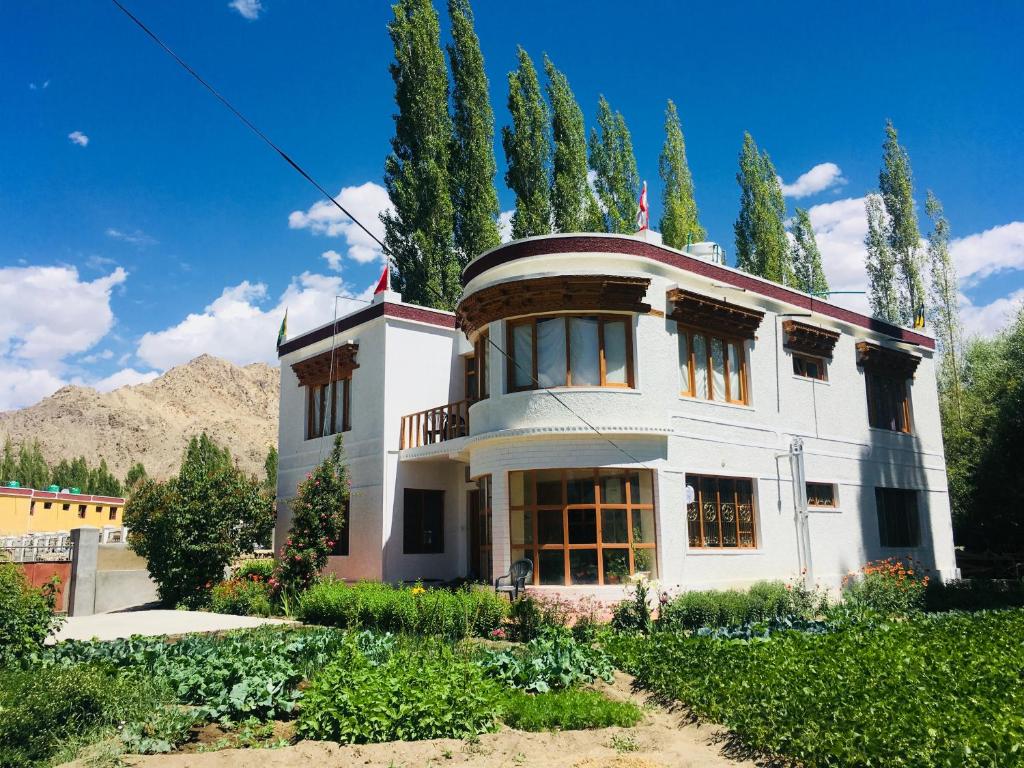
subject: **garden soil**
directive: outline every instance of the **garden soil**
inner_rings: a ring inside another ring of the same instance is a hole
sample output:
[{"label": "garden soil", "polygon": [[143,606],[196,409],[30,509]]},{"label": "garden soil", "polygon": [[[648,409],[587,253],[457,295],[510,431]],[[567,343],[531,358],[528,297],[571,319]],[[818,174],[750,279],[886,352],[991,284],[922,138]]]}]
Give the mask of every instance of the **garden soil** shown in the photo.
[{"label": "garden soil", "polygon": [[341,745],[330,742],[303,741],[293,746],[271,749],[229,749],[202,753],[190,752],[126,758],[127,764],[141,768],[292,768],[297,766],[387,768],[419,768],[423,766],[471,766],[475,768],[513,768],[517,766],[551,766],[555,768],[717,768],[753,766],[757,763],[731,757],[721,729],[687,722],[684,715],[656,706],[633,693],[629,676],[617,672],[614,684],[599,686],[610,698],[630,699],[645,707],[645,719],[636,727],[550,733],[527,733],[506,728],[471,741],[447,739],[362,745]]}]

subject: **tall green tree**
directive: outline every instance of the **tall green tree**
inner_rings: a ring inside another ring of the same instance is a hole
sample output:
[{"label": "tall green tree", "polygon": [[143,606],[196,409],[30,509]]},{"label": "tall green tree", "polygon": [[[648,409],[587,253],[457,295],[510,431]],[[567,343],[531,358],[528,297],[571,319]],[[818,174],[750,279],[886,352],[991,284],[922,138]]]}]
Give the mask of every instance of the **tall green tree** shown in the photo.
[{"label": "tall green tree", "polygon": [[829,288],[815,234],[806,209],[796,208],[791,233],[793,238],[792,261],[796,287],[807,293],[820,296],[827,296]]},{"label": "tall green tree", "polygon": [[939,377],[940,390],[949,402],[951,415],[955,417],[959,426],[963,427],[962,388],[961,376],[962,368],[962,337],[959,310],[959,288],[957,272],[949,251],[950,227],[938,198],[929,189],[926,199],[926,212],[933,224],[928,239],[928,255],[930,270],[929,314],[941,354]]},{"label": "tall green tree", "polygon": [[785,230],[785,206],[778,175],[767,153],[760,151],[749,132],[745,132],[739,160],[737,179],[741,192],[739,215],[734,226],[736,242],[737,266],[743,270],[782,284],[793,285],[795,279],[791,259],[791,253]]},{"label": "tall green tree", "polygon": [[15,448],[12,440],[8,436],[4,443],[2,455],[0,458],[0,483],[5,483],[18,480],[16,476],[17,472],[17,458]]},{"label": "tall green tree", "polygon": [[18,459],[16,469],[16,478],[23,487],[39,489],[44,489],[49,485],[50,477],[49,467],[43,455],[38,440],[34,440],[31,444],[23,441],[18,452]]},{"label": "tall green tree", "polygon": [[590,133],[590,165],[595,173],[595,186],[604,217],[606,231],[617,233],[632,233],[636,231],[636,214],[640,183],[630,133],[621,113],[613,111],[603,95],[599,98],[597,122],[598,126]]},{"label": "tall green tree", "polygon": [[499,206],[494,180],[497,171],[494,150],[494,122],[483,58],[474,28],[472,11],[468,0],[449,0],[448,9],[451,25],[452,43],[447,46],[452,75],[454,145],[451,155],[452,200],[454,205],[454,242],[461,270],[470,260],[500,243],[497,225]]},{"label": "tall green tree", "polygon": [[233,467],[234,465],[229,449],[221,446],[204,431],[200,436],[193,436],[185,450],[182,463],[183,468],[187,465],[194,468],[203,468],[209,473]]},{"label": "tall green tree", "polygon": [[279,456],[277,447],[272,445],[269,449],[264,464],[266,487],[270,493],[276,496],[278,476],[279,460]]},{"label": "tall green tree", "polygon": [[900,323],[900,313],[899,296],[896,284],[897,265],[895,256],[889,243],[888,232],[889,225],[882,198],[877,194],[869,194],[865,201],[865,208],[868,230],[864,241],[867,253],[865,265],[868,278],[868,289],[867,293],[872,312],[876,317],[892,323]]},{"label": "tall green tree", "polygon": [[126,474],[124,484],[126,492],[131,492],[137,486],[148,478],[148,474],[142,462],[137,462],[131,466]]},{"label": "tall green tree", "polygon": [[670,99],[667,103],[665,125],[665,140],[659,160],[659,170],[662,183],[662,215],[660,225],[663,241],[669,246],[681,249],[689,243],[705,240],[705,231],[699,222],[692,178],[687,159],[683,132],[675,104]]},{"label": "tall green tree", "polygon": [[124,491],[119,479],[114,476],[110,471],[105,459],[101,458],[99,465],[94,469],[90,471],[88,488],[88,492],[92,494],[115,497],[121,497]]},{"label": "tall green tree", "polygon": [[552,132],[554,147],[551,190],[550,195],[555,230],[559,232],[573,232],[588,231],[595,222],[594,212],[599,210],[588,180],[586,133],[583,115],[565,75],[555,67],[551,60],[545,55],[544,64],[547,80],[547,95],[551,106]]},{"label": "tall green tree", "polygon": [[447,68],[440,44],[438,16],[430,0],[400,0],[393,7],[394,18],[388,26],[396,58],[389,68],[395,87],[395,134],[391,141],[392,152],[385,160],[384,182],[395,210],[380,215],[385,228],[385,244],[394,257],[395,268],[392,275],[395,286],[409,302],[446,309],[454,308],[461,290],[459,260],[454,245],[454,215],[450,174],[453,133],[448,108],[449,89]]},{"label": "tall green tree", "polygon": [[887,237],[889,245],[895,255],[898,269],[899,287],[899,320],[905,325],[912,325],[916,311],[924,307],[925,292],[921,274],[921,261],[920,234],[914,205],[912,173],[908,153],[899,143],[896,129],[890,119],[886,124],[886,137],[883,147],[883,165],[879,175],[879,189],[888,219]]},{"label": "tall green tree", "polygon": [[509,92],[508,107],[512,121],[512,125],[503,127],[502,142],[507,161],[506,184],[516,195],[516,208],[511,221],[513,239],[545,234],[551,231],[552,215],[548,175],[551,155],[548,110],[542,95],[536,71],[528,53],[520,46],[518,52],[519,67],[508,75]]}]

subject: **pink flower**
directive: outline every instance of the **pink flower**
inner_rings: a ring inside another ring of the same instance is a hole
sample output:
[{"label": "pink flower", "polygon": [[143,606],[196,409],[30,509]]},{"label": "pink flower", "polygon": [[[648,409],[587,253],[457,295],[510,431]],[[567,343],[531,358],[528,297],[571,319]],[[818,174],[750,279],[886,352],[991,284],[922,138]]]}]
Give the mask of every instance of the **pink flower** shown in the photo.
[{"label": "pink flower", "polygon": [[493,630],[490,634],[491,639],[496,640],[502,640],[506,639],[506,634],[504,630],[500,628]]}]

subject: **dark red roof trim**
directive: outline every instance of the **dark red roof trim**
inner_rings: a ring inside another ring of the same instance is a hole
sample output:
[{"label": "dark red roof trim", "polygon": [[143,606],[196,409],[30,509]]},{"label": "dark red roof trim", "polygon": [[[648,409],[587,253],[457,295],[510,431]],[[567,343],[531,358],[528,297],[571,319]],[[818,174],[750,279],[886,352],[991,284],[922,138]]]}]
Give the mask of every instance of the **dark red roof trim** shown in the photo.
[{"label": "dark red roof trim", "polygon": [[289,339],[278,348],[279,357],[353,328],[380,317],[385,316],[425,323],[446,328],[455,328],[455,319],[453,315],[428,308],[385,302],[368,306],[351,314],[338,319],[332,332],[331,324],[321,327],[293,339]]},{"label": "dark red roof trim", "polygon": [[463,272],[463,285],[490,269],[521,259],[536,256],[580,252],[592,252],[622,254],[646,258],[709,278],[723,281],[749,291],[880,333],[902,341],[931,349],[935,349],[935,341],[930,338],[882,321],[791,290],[775,283],[747,274],[726,269],[721,266],[639,240],[591,235],[580,235],[520,241],[495,249],[471,262]]},{"label": "dark red roof trim", "polygon": [[125,504],[125,499],[120,497],[112,497],[83,494],[67,494],[22,487],[14,488],[0,485],[0,495],[9,496],[21,496],[48,501],[64,501],[82,503],[106,503],[114,505],[121,505]]}]

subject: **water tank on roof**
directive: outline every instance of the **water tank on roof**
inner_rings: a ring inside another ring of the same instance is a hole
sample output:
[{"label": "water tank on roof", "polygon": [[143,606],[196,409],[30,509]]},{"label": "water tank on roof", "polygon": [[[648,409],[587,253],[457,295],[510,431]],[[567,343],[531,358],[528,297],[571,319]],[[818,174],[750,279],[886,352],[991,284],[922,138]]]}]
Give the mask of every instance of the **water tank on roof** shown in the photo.
[{"label": "water tank on roof", "polygon": [[20,488],[21,486],[19,481],[9,481],[6,483],[6,487],[11,488]]},{"label": "water tank on roof", "polygon": [[59,485],[50,485],[46,488],[48,492],[60,492],[60,489],[61,490]]},{"label": "water tank on roof", "polygon": [[71,489],[70,487],[70,493],[73,494],[81,494],[81,492],[80,488],[76,487],[72,487]]},{"label": "water tank on roof", "polygon": [[715,242],[707,241],[703,241],[687,245],[683,250],[686,254],[712,263],[725,264],[725,253],[723,248]]}]

